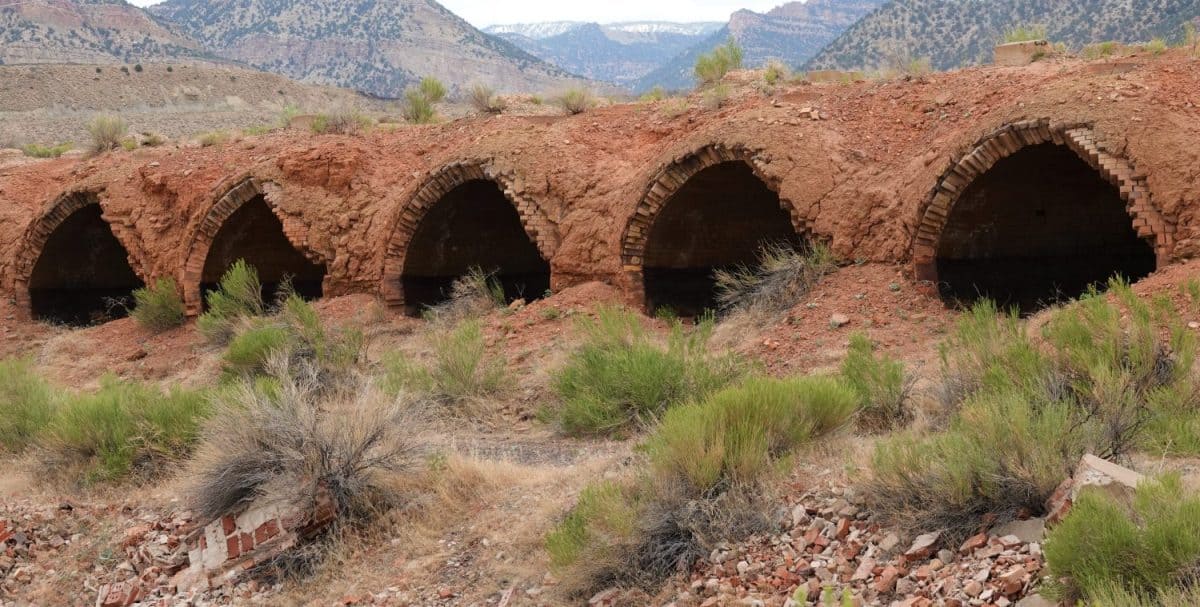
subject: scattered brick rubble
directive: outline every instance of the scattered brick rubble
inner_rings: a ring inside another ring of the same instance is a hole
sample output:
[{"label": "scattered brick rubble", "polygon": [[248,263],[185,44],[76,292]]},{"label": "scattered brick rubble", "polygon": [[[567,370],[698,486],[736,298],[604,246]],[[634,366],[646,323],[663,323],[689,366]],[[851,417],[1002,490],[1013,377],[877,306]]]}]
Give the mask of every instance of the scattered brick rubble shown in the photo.
[{"label": "scattered brick rubble", "polygon": [[[671,595],[657,603],[671,607],[795,607],[820,604],[825,588],[833,588],[841,605],[842,591],[850,591],[853,606],[920,607],[1047,607],[1053,604],[1035,594],[1044,564],[1041,547],[1048,521],[1061,520],[1082,487],[1092,486],[1126,500],[1143,477],[1132,471],[1088,455],[1047,504],[1048,516],[996,525],[983,520],[984,531],[955,546],[937,533],[904,538],[898,530],[884,528],[858,505],[854,490],[831,482],[790,499],[785,532],[717,548],[684,579],[677,580]],[[96,607],[219,605],[263,602],[278,589],[244,573],[318,533],[336,519],[336,509],[327,494],[320,494],[315,504],[300,507],[276,502],[255,505],[202,526],[187,511],[169,515],[137,510],[131,504],[119,509],[68,503],[46,508],[24,502],[0,504],[0,607],[28,604],[12,601],[40,577],[53,577],[72,545],[90,541],[111,547],[113,564],[91,563],[93,569],[78,576],[87,596],[94,596]],[[344,600],[347,605],[400,605],[414,598],[397,587]],[[588,604],[597,607],[629,603],[630,596],[615,589],[599,593]],[[117,514],[123,530],[110,539],[93,537],[98,523]],[[454,593],[446,591],[422,604],[454,604]],[[532,588],[521,593],[541,605]]]},{"label": "scattered brick rubble", "polygon": [[[840,606],[843,592],[849,591],[854,606],[921,607],[1046,607],[1053,604],[1035,593],[1044,565],[1042,546],[1048,519],[1033,518],[997,525],[993,521],[981,520],[981,532],[958,545],[949,545],[938,532],[906,538],[897,530],[883,528],[856,504],[854,490],[834,484],[799,495],[793,502],[786,533],[754,538],[740,545],[716,549],[677,588],[669,607],[798,607],[802,605],[820,605],[826,588],[832,588]],[[1098,487],[1121,499],[1131,499],[1132,490],[1143,477],[1135,472],[1093,456],[1087,456],[1046,505],[1052,521],[1062,520],[1078,492],[1085,486]],[[618,604],[629,597],[611,590],[597,594],[588,604],[598,607]]]}]

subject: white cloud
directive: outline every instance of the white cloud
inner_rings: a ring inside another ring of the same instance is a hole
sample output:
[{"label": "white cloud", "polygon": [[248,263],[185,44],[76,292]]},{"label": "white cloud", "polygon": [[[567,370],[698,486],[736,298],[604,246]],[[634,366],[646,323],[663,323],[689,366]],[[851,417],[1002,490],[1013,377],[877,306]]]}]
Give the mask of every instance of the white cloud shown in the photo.
[{"label": "white cloud", "polygon": [[[595,0],[588,2],[576,2],[565,0],[440,0],[444,6],[478,27],[499,24],[550,21],[588,21],[607,22],[653,20],[684,22],[705,21],[726,21],[733,12],[744,8],[761,12],[772,8],[787,0]],[[155,4],[159,0],[131,0],[135,5],[144,6]]]}]

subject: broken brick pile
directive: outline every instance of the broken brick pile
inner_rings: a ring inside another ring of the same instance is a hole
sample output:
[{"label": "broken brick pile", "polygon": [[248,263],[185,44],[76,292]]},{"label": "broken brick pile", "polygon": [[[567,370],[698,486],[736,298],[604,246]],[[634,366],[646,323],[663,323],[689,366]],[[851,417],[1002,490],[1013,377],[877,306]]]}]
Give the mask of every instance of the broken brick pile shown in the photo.
[{"label": "broken brick pile", "polygon": [[675,607],[711,607],[721,605],[772,607],[818,604],[830,587],[841,605],[843,593],[849,593],[853,605],[928,607],[935,605],[1008,607],[1017,604],[1029,593],[1044,564],[1040,544],[1044,527],[1040,520],[1020,521],[980,533],[961,544],[950,545],[936,532],[905,541],[895,532],[883,528],[852,502],[853,494],[850,489],[834,486],[806,493],[793,503],[787,532],[756,538],[738,546],[714,550],[679,588],[671,604]]},{"label": "broken brick pile", "polygon": [[255,504],[236,514],[225,515],[202,526],[192,523],[190,514],[179,515],[165,522],[135,527],[127,531],[123,546],[136,575],[102,586],[98,591],[97,607],[126,607],[137,604],[169,606],[183,601],[192,602],[214,591],[227,594],[235,586],[247,580],[247,573],[317,535],[335,520],[337,511],[328,493],[322,490],[313,504],[302,506],[276,501]]}]

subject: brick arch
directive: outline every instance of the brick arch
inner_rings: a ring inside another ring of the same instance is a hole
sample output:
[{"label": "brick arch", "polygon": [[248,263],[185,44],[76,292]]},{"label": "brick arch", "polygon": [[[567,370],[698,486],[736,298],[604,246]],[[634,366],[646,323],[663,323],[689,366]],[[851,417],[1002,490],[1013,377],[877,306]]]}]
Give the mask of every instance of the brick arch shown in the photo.
[{"label": "brick arch", "polygon": [[[667,201],[693,177],[705,169],[728,162],[743,162],[771,190],[778,193],[778,180],[765,173],[765,159],[757,153],[740,146],[729,147],[719,144],[712,144],[699,148],[660,167],[651,181],[643,190],[638,205],[626,225],[621,238],[621,257],[624,270],[632,275],[640,274],[643,269],[645,251],[651,228]],[[780,205],[788,214],[797,233],[803,235],[812,232],[808,221],[800,215],[789,200],[780,196]],[[633,280],[634,284],[640,284],[640,280]]]},{"label": "brick arch", "polygon": [[263,182],[253,177],[243,176],[237,183],[224,192],[208,210],[188,240],[189,244],[182,275],[183,297],[187,314],[197,316],[203,309],[202,276],[208,255],[218,233],[228,218],[245,204],[260,196],[264,197],[268,206],[283,225],[285,236],[292,245],[306,257],[315,263],[322,264],[326,261],[324,257],[308,247],[308,226],[280,212],[273,200],[270,182]]},{"label": "brick arch", "polygon": [[937,254],[943,232],[954,206],[969,185],[1000,161],[1027,147],[1050,143],[1069,148],[1118,190],[1138,236],[1148,241],[1154,249],[1160,265],[1166,262],[1175,243],[1176,223],[1158,211],[1153,202],[1146,174],[1140,171],[1125,157],[1109,151],[1103,140],[1088,124],[1059,122],[1043,118],[1008,124],[982,138],[946,170],[924,202],[922,216],[912,247],[915,275],[918,280],[936,284],[938,280]]},{"label": "brick arch", "polygon": [[65,193],[56,198],[48,207],[27,229],[22,239],[23,244],[15,260],[15,298],[18,309],[28,317],[32,317],[29,285],[33,271],[49,238],[64,221],[76,212],[91,205],[101,205],[102,214],[117,240],[121,243],[129,257],[130,267],[145,281],[142,264],[132,256],[132,252],[137,249],[127,245],[136,239],[131,230],[121,222],[113,221],[103,213],[103,207],[100,203],[100,191],[92,190],[79,190]]},{"label": "brick arch", "polygon": [[512,203],[519,215],[521,224],[543,258],[549,263],[559,244],[556,226],[537,202],[523,193],[519,179],[514,173],[501,171],[486,161],[464,161],[449,164],[429,175],[422,185],[399,212],[386,245],[381,290],[383,297],[390,307],[399,307],[405,304],[402,282],[408,250],[416,230],[427,212],[445,196],[460,186],[472,181],[490,181],[499,186],[508,201]]}]

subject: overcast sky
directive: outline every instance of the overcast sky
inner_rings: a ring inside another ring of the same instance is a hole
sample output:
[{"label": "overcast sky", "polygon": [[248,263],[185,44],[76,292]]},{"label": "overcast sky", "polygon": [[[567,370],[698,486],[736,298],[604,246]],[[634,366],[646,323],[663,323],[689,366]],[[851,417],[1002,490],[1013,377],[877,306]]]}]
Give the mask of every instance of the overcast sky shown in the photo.
[{"label": "overcast sky", "polygon": [[[762,12],[781,4],[787,0],[595,0],[580,2],[565,0],[439,0],[442,4],[477,27],[501,24],[553,21],[585,21],[608,22],[654,20],[684,22],[709,21],[725,22],[734,11],[744,8]],[[157,3],[157,0],[131,0],[134,5],[145,6]]]}]

